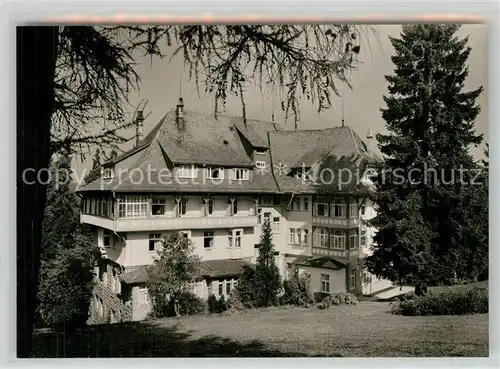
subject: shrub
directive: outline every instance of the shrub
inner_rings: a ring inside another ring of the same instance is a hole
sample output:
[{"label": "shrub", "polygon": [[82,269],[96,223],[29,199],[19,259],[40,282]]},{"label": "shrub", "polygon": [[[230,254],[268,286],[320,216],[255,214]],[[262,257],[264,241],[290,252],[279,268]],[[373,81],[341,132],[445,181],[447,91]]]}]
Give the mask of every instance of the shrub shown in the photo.
[{"label": "shrub", "polygon": [[238,280],[238,285],[236,289],[240,300],[243,305],[247,308],[251,308],[255,307],[255,302],[258,298],[258,287],[255,282],[255,270],[252,266],[244,265],[243,268],[243,272],[241,276]]},{"label": "shrub", "polygon": [[227,302],[227,304],[228,310],[237,311],[243,311],[247,309],[241,300],[238,290],[236,288],[231,294]]},{"label": "shrub", "polygon": [[[179,307],[179,311],[181,315],[196,315],[205,314],[208,310],[208,306],[205,301],[194,294],[190,292],[182,292],[178,295]],[[174,304],[175,298],[170,298],[167,308],[167,316],[171,317],[176,316],[174,308]]]},{"label": "shrub", "polygon": [[321,309],[325,309],[329,308],[334,305],[349,304],[357,304],[357,300],[356,296],[350,293],[335,293],[337,294],[332,294],[325,297],[324,296],[323,300],[316,306]]},{"label": "shrub", "polygon": [[283,305],[291,305],[309,308],[314,302],[314,298],[311,292],[309,279],[305,277],[299,277],[296,273],[293,277],[288,280],[284,281],[283,286],[284,293],[281,297],[280,302]]},{"label": "shrub", "polygon": [[208,309],[211,314],[215,314],[225,312],[228,308],[228,301],[227,303],[224,296],[221,296],[218,300],[214,295],[210,295],[207,301]]},{"label": "shrub", "polygon": [[326,297],[330,296],[330,294],[325,292],[315,292],[314,295],[314,302],[317,303],[321,303]]},{"label": "shrub", "polygon": [[446,291],[442,293],[430,293],[421,297],[416,297],[391,304],[391,311],[393,314],[409,316],[436,315],[456,315],[480,313],[488,313],[488,289],[483,287],[478,288],[465,290],[463,289]]}]

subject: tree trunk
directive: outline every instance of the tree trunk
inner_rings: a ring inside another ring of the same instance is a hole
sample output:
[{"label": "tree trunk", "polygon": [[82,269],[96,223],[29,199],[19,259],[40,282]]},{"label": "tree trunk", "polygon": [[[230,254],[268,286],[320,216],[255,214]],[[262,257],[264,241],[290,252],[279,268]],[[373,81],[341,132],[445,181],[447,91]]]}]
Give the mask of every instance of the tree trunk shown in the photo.
[{"label": "tree trunk", "polygon": [[[37,303],[37,290],[40,259],[40,250],[44,209],[46,198],[46,186],[36,179],[40,169],[48,168],[50,156],[49,150],[51,117],[54,106],[54,81],[58,35],[58,27],[30,27],[17,27],[17,195],[17,356],[22,359],[30,356],[34,320]],[[27,168],[29,171],[23,180],[23,173]]]}]

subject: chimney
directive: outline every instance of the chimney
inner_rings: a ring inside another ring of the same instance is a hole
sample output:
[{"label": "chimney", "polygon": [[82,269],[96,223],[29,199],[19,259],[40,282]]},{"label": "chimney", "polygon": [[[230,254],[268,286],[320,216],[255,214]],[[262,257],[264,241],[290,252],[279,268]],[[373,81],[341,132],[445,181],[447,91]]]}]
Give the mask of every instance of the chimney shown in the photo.
[{"label": "chimney", "polygon": [[179,98],[179,99],[176,110],[176,122],[178,130],[182,130],[181,131],[185,129],[184,113],[184,109],[183,98]]},{"label": "chimney", "polygon": [[138,146],[143,137],[143,127],[144,117],[142,109],[137,112],[136,120],[135,125],[136,123],[136,147]]},{"label": "chimney", "polygon": [[367,148],[367,152],[370,157],[373,156],[374,150],[374,146],[373,148],[374,142],[374,137],[373,133],[371,129],[369,129],[366,136],[367,142],[366,141]]}]

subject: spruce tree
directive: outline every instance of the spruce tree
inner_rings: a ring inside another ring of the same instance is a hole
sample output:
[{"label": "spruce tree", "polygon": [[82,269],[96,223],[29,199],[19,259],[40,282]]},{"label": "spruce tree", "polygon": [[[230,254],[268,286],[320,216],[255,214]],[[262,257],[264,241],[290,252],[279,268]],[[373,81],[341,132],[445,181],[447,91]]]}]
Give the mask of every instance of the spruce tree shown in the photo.
[{"label": "spruce tree", "polygon": [[68,188],[71,156],[65,151],[52,162],[51,171],[51,180],[48,186],[48,196],[43,225],[42,240],[42,257],[39,288],[37,294],[39,303],[38,310],[40,316],[46,323],[59,329],[73,329],[85,325],[88,316],[89,306],[93,288],[93,268],[100,255],[93,242],[93,234],[90,228],[80,223],[78,198],[75,193]]},{"label": "spruce tree", "polygon": [[84,179],[85,184],[91,183],[101,177],[101,166],[102,165],[101,158],[101,152],[99,148],[97,148],[93,158],[91,170],[88,172]]},{"label": "spruce tree", "polygon": [[380,150],[386,158],[383,169],[375,180],[377,191],[375,198],[379,213],[370,223],[379,230],[374,237],[373,254],[366,259],[369,269],[376,274],[402,283],[437,282],[453,278],[467,276],[468,241],[473,199],[471,195],[474,191],[471,184],[472,172],[477,166],[468,151],[471,145],[481,144],[482,136],[475,133],[474,122],[481,109],[475,103],[483,87],[470,91],[463,91],[468,72],[466,62],[471,50],[467,45],[468,38],[460,39],[456,36],[459,25],[408,25],[403,27],[400,38],[390,38],[396,54],[391,58],[395,66],[394,73],[386,77],[388,84],[389,95],[384,97],[386,108],[381,109],[388,133],[384,135],[377,135]]},{"label": "spruce tree", "polygon": [[272,239],[272,231],[270,222],[267,218],[262,225],[262,231],[260,240],[259,253],[255,270],[254,279],[254,285],[256,293],[256,306],[263,306],[278,305],[278,294],[281,288],[281,281],[278,267],[275,262],[274,247]]}]

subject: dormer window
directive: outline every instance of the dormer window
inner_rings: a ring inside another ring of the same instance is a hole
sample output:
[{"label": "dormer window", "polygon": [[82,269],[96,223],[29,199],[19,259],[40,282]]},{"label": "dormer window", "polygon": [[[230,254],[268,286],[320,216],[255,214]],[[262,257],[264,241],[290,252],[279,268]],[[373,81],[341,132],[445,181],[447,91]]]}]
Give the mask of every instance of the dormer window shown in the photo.
[{"label": "dormer window", "polygon": [[224,177],[224,172],[223,168],[206,167],[206,178],[209,179],[223,179]]},{"label": "dormer window", "polygon": [[197,174],[197,168],[193,165],[179,165],[177,169],[177,177],[180,178],[196,178]]},{"label": "dormer window", "polygon": [[114,178],[114,169],[110,167],[103,169],[103,176],[102,174],[103,179],[109,179]]},{"label": "dormer window", "polygon": [[243,168],[234,168],[236,169],[231,169],[231,173],[230,171],[231,176],[231,180],[249,180],[249,169]]},{"label": "dormer window", "polygon": [[267,167],[266,162],[264,161],[257,161],[255,162],[256,168],[258,168],[263,169]]}]

